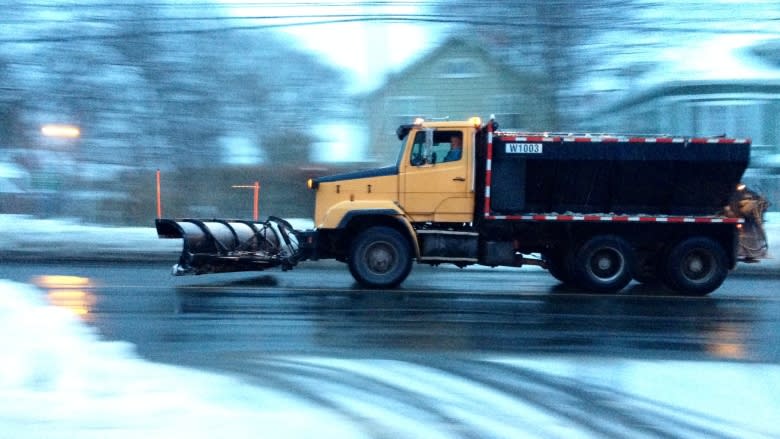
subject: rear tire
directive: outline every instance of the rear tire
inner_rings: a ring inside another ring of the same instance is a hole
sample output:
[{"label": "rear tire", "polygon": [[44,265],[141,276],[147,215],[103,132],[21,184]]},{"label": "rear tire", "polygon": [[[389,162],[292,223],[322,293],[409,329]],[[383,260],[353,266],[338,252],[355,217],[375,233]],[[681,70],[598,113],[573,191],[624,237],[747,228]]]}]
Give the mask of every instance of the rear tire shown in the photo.
[{"label": "rear tire", "polygon": [[398,285],[405,280],[411,270],[412,264],[411,248],[407,239],[396,230],[388,227],[377,226],[367,229],[359,234],[352,244],[348,263],[350,272],[357,282],[364,286],[371,288],[390,288]]},{"label": "rear tire", "polygon": [[728,260],[725,251],[722,246],[712,239],[704,237],[695,237],[686,239],[672,248],[664,265],[664,279],[670,288],[682,294],[696,296],[705,296],[721,286],[728,273]]},{"label": "rear tire", "polygon": [[633,252],[630,246],[623,238],[613,235],[598,235],[585,242],[576,253],[574,259],[574,269],[577,285],[585,290],[607,293],[616,293],[625,287],[632,279],[631,267],[633,267]]}]

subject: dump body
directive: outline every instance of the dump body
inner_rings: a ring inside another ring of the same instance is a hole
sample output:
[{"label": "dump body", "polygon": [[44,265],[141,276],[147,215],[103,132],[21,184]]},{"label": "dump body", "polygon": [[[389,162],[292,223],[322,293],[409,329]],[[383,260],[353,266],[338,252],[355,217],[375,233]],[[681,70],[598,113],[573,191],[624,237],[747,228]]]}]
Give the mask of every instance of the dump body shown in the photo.
[{"label": "dump body", "polygon": [[682,215],[705,216],[719,214],[728,203],[748,164],[751,144],[747,139],[619,136],[543,136],[530,134],[498,132],[493,137],[491,207],[495,214],[510,215],[525,213],[600,213],[656,215]]}]

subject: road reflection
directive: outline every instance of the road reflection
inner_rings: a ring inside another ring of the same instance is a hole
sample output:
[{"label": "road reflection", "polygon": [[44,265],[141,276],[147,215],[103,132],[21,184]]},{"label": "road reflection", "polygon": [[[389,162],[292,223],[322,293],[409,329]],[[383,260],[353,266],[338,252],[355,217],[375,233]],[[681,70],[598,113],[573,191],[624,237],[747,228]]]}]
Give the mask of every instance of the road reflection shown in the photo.
[{"label": "road reflection", "polygon": [[666,295],[600,295],[574,294],[554,287],[542,294],[470,293],[427,291],[303,290],[278,288],[262,276],[260,288],[247,288],[251,281],[200,289],[192,286],[177,289],[178,310],[186,314],[258,315],[258,337],[272,333],[277,338],[262,345],[271,350],[276,346],[298,349],[334,350],[354,352],[404,351],[415,352],[550,353],[612,355],[631,357],[688,358],[743,360],[758,360],[762,354],[751,348],[749,343],[752,324],[758,317],[748,308],[717,298],[683,298]]},{"label": "road reflection", "polygon": [[709,334],[707,346],[710,353],[715,357],[724,359],[739,360],[745,360],[749,359],[745,341],[745,334],[746,330],[744,325],[738,325],[731,322],[716,322],[713,329]]},{"label": "road reflection", "polygon": [[49,302],[53,305],[67,309],[84,319],[89,314],[92,307],[95,303],[95,297],[91,290],[95,287],[89,277],[58,275],[41,275],[33,277],[32,282],[35,285],[46,290]]}]

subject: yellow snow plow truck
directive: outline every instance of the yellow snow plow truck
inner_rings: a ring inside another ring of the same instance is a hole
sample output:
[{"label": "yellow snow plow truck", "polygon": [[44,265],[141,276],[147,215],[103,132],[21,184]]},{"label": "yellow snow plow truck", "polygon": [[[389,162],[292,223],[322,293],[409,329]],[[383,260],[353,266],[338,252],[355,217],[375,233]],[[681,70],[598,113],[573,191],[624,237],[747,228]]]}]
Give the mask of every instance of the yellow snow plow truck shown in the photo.
[{"label": "yellow snow plow truck", "polygon": [[754,261],[766,255],[767,245],[761,224],[767,201],[740,184],[750,156],[750,139],[720,137],[694,137],[568,133],[531,133],[500,129],[492,118],[485,124],[477,117],[462,121],[418,121],[398,127],[397,136],[402,143],[396,163],[389,166],[311,179],[307,186],[316,193],[313,230],[295,230],[284,220],[272,217],[264,221],[208,219],[157,219],[158,237],[183,239],[182,253],[173,270],[175,275],[257,270],[277,267],[288,270],[305,260],[335,259],[346,264],[354,278],[365,287],[386,288],[398,286],[410,273],[413,263],[498,266],[539,265],[560,281],[585,290],[607,293],[619,292],[633,279],[643,282],[658,280],[682,295],[705,295],[717,289],[739,260]]}]

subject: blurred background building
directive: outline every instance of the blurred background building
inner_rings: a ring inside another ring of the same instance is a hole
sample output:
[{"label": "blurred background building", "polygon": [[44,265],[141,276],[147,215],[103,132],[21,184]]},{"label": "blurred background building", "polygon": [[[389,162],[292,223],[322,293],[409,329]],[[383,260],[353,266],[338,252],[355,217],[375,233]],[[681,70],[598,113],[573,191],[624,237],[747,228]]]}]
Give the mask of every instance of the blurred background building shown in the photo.
[{"label": "blurred background building", "polygon": [[502,125],[520,128],[543,127],[550,126],[554,118],[554,109],[547,89],[535,86],[543,80],[540,73],[533,71],[525,72],[492,56],[489,46],[480,43],[479,39],[467,40],[454,37],[443,42],[402,70],[389,76],[384,84],[363,99],[360,113],[365,115],[371,135],[372,158],[386,163],[395,160],[399,142],[394,132],[400,124],[408,124],[416,118],[462,120],[475,116],[495,115]]},{"label": "blurred background building", "polygon": [[594,114],[592,119],[603,129],[618,126],[639,132],[682,133],[698,136],[721,135],[736,137],[747,137],[752,140],[751,165],[744,178],[745,182],[769,198],[776,207],[780,201],[780,39],[756,39],[739,35],[733,36],[725,35],[711,39],[704,44],[694,45],[682,51],[685,61],[664,67],[668,70],[653,69],[633,80],[637,85]]},{"label": "blurred background building", "polygon": [[[154,170],[162,169],[165,214],[179,216],[250,216],[251,194],[231,186],[261,181],[261,215],[310,216],[312,195],[304,188],[307,177],[394,161],[398,146],[394,128],[418,116],[454,119],[495,114],[503,127],[545,131],[607,131],[751,137],[755,146],[747,181],[769,197],[775,209],[780,203],[780,28],[780,3],[772,1],[687,0],[501,1],[479,4],[464,0],[438,1],[321,2],[247,1],[150,2],[0,0],[4,13],[0,20],[0,214],[29,214],[43,217],[64,216],[102,223],[149,225],[155,214]],[[78,130],[67,134],[43,130],[47,125]]]}]

